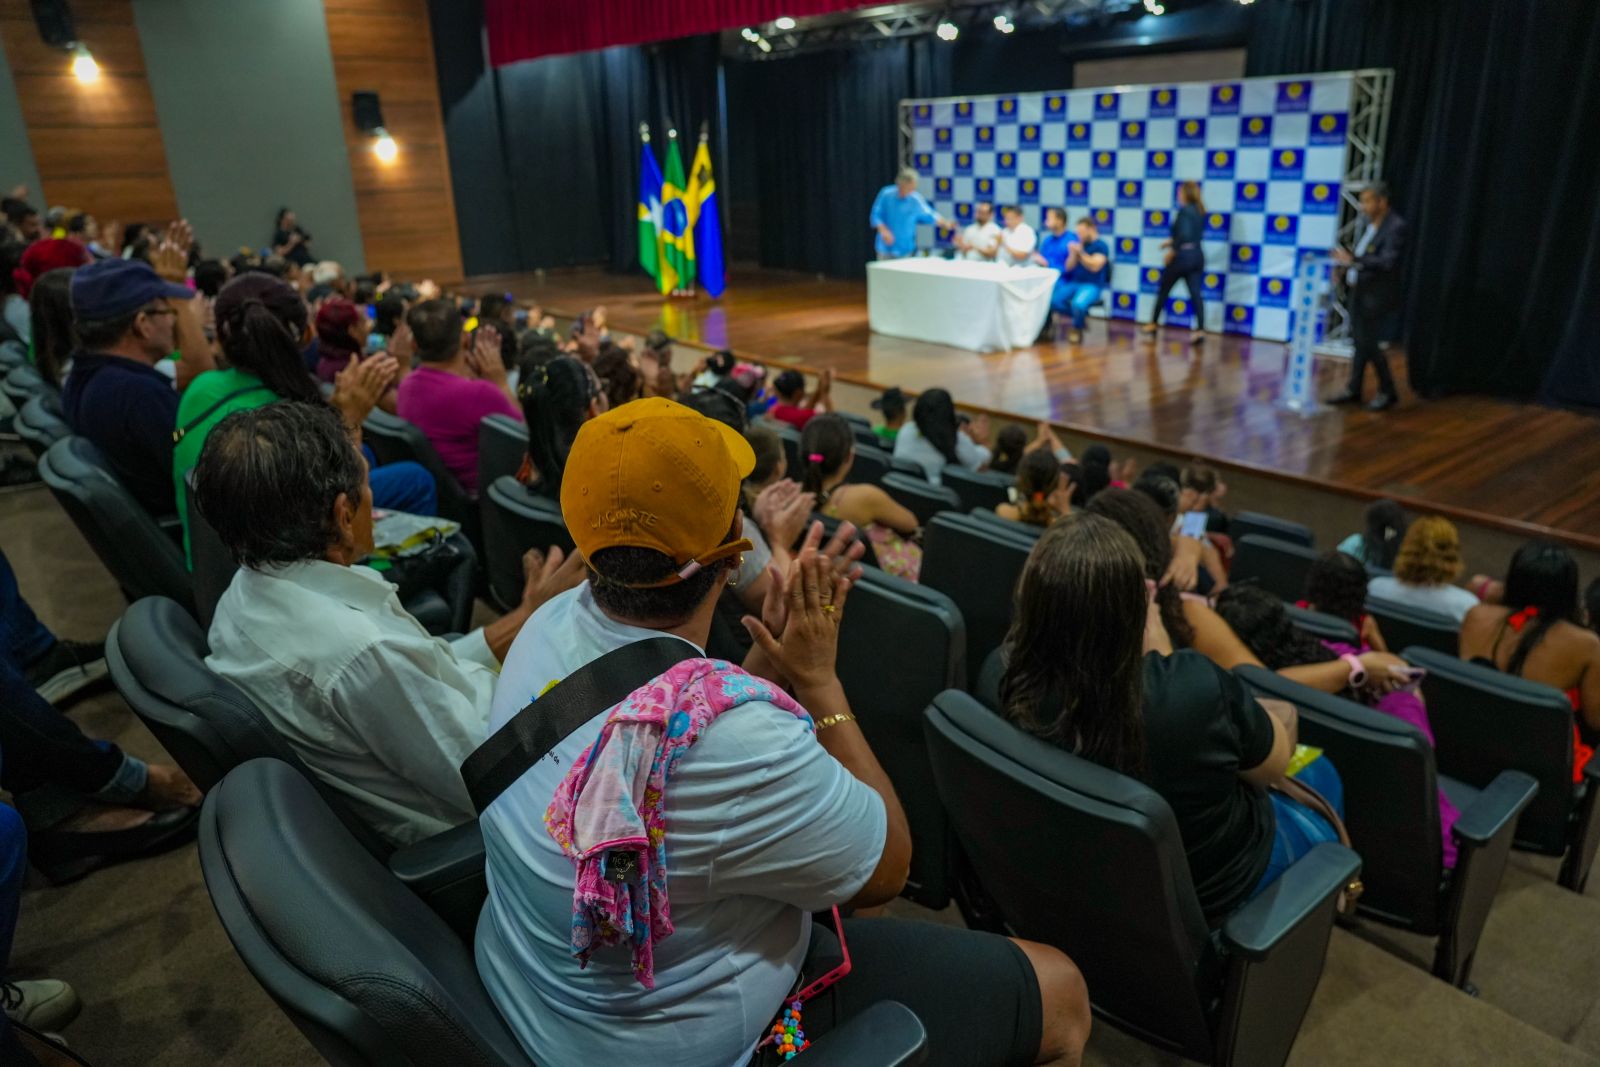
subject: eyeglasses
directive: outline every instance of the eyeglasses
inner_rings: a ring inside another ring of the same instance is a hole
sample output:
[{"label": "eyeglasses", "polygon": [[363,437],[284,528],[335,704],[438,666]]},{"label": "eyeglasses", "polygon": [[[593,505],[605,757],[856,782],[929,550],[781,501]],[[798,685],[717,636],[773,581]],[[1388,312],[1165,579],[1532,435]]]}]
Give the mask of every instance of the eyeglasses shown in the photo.
[{"label": "eyeglasses", "polygon": [[170,308],[149,308],[143,309],[140,313],[148,316],[165,315],[169,315],[175,317],[178,313],[177,309]]}]

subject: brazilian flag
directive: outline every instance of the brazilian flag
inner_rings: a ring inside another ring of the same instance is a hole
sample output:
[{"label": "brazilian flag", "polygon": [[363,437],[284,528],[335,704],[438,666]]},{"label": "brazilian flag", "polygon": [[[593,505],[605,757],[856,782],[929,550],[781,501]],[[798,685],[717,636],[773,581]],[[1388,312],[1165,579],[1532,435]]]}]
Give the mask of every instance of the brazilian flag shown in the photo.
[{"label": "brazilian flag", "polygon": [[695,256],[693,226],[690,214],[691,208],[686,198],[687,184],[675,131],[669,134],[669,145],[661,197],[662,207],[661,230],[662,253],[661,272],[658,282],[662,292],[692,288],[695,280]]},{"label": "brazilian flag", "polygon": [[669,288],[664,283],[660,267],[662,248],[661,231],[663,187],[663,178],[649,143],[648,132],[643,134],[640,189],[637,205],[639,261],[644,270],[657,282],[658,289],[665,294]]}]

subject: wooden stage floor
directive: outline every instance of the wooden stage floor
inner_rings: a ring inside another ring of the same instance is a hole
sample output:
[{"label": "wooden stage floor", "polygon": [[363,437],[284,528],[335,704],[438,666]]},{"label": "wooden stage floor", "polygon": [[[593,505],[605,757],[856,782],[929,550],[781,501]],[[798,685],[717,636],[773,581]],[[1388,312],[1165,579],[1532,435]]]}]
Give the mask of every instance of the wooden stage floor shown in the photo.
[{"label": "wooden stage floor", "polygon": [[[1108,440],[1152,445],[1183,457],[1202,456],[1367,494],[1391,495],[1436,504],[1505,529],[1521,522],[1551,529],[1576,544],[1600,548],[1600,418],[1471,395],[1422,402],[1402,386],[1402,403],[1384,414],[1341,408],[1306,419],[1276,408],[1286,347],[1276,343],[1216,335],[1192,350],[1182,330],[1152,345],[1126,323],[1092,319],[1082,346],[1055,343],[988,355],[873,334],[868,328],[864,284],[775,271],[734,271],[723,299],[665,300],[647,288],[645,278],[591,271],[470,279],[468,290],[504,289],[566,315],[603,303],[614,328],[641,333],[660,325],[678,340],[811,369],[830,367],[845,381],[913,390],[943,385],[964,403],[1027,419],[1044,419]],[[1324,395],[1338,389],[1348,369],[1342,360],[1318,359],[1318,375]],[[1403,354],[1392,353],[1393,370],[1404,383]]]}]

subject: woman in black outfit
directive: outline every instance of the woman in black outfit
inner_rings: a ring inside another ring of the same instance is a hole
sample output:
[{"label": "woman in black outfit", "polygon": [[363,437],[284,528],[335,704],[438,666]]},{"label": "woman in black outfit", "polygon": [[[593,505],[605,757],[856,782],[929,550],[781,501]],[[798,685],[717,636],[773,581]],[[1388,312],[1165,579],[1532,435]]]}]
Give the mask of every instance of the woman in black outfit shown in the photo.
[{"label": "woman in black outfit", "polygon": [[1177,198],[1179,207],[1172,220],[1169,240],[1163,245],[1168,251],[1160,282],[1160,286],[1151,321],[1140,328],[1145,335],[1155,334],[1170,293],[1180,278],[1186,284],[1193,312],[1195,326],[1191,329],[1190,344],[1198,344],[1204,341],[1204,310],[1202,296],[1202,279],[1204,260],[1200,242],[1203,234],[1205,210],[1198,182],[1184,181],[1178,187]]}]

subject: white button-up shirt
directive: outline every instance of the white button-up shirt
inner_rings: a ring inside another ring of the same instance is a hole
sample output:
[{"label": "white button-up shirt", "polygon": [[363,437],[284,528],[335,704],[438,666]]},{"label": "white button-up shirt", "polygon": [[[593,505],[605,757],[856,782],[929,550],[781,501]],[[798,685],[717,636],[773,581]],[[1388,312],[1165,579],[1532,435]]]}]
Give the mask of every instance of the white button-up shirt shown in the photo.
[{"label": "white button-up shirt", "polygon": [[431,636],[401,605],[392,585],[372,569],[314,560],[256,570],[240,567],[218,605],[209,633],[208,666],[247,694],[312,771],[336,791],[381,835],[398,844],[414,842],[476,818],[458,767],[483,742],[499,667],[480,629],[451,643]]}]

